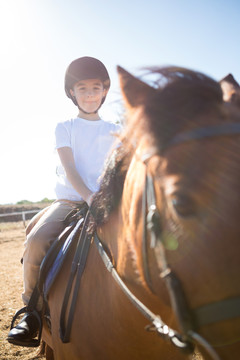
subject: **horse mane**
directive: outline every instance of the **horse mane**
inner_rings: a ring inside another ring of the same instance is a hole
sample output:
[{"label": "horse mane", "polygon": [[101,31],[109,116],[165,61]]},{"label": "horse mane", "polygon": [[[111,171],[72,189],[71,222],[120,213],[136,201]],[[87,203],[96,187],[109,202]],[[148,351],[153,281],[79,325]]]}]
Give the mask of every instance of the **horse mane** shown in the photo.
[{"label": "horse mane", "polygon": [[97,226],[103,225],[107,221],[109,216],[118,206],[121,200],[122,196],[123,186],[125,179],[126,174],[130,160],[130,154],[125,151],[124,143],[124,139],[121,139],[121,145],[114,150],[107,160],[101,179],[100,188],[98,192],[94,195],[91,208],[91,212],[93,216],[94,220],[94,224]]}]

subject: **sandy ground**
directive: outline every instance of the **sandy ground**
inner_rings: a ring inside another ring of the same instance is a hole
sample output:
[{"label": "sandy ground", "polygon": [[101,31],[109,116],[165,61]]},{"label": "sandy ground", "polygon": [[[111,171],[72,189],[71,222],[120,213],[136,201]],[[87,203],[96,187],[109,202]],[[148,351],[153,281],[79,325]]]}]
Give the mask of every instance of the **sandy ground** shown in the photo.
[{"label": "sandy ground", "polygon": [[[25,237],[25,231],[22,221],[14,223],[0,223],[0,360],[14,360],[12,359],[24,360],[35,359],[42,360],[46,358],[37,355],[39,349],[20,347],[9,344],[6,340],[7,335],[9,331],[12,318],[16,311],[23,306],[21,299],[22,287],[22,266],[20,262],[24,247],[23,245]],[[201,356],[195,355],[191,360],[203,360]]]},{"label": "sandy ground", "polygon": [[45,359],[42,357],[38,357],[37,354],[38,350],[34,348],[28,348],[10,345],[5,339],[10,328],[11,321],[13,316],[16,311],[23,306],[21,301],[22,285],[22,266],[20,261],[23,251],[23,246],[25,234],[25,230],[22,221],[14,223],[1,223],[0,226],[0,359],[5,360],[20,359],[18,360],[39,359]]}]

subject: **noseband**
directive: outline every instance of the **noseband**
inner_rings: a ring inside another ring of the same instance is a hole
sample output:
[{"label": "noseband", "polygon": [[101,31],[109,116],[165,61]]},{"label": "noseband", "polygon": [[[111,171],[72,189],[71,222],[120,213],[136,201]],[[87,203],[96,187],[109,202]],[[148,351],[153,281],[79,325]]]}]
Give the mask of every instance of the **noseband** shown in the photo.
[{"label": "noseband", "polygon": [[[196,332],[199,327],[210,324],[234,318],[240,316],[240,297],[232,298],[209,304],[192,310],[189,309],[185,294],[180,281],[168,264],[164,244],[162,240],[162,227],[160,214],[157,208],[153,177],[146,170],[146,178],[142,204],[144,223],[142,250],[143,264],[145,280],[151,290],[152,286],[148,263],[148,254],[149,248],[154,250],[160,273],[160,277],[165,281],[170,298],[172,308],[176,316],[180,330],[180,334],[167,326],[162,320],[160,316],[154,314],[134,296],[121,279],[106,252],[97,234],[94,235],[95,243],[107,269],[112,275],[123,291],[138,309],[151,323],[146,330],[155,331],[163,338],[170,341],[178,348],[188,353],[192,353],[196,343],[203,347],[213,360],[221,360],[212,346]],[[170,141],[163,151],[171,147],[194,140],[198,140],[220,136],[231,136],[240,134],[240,123],[226,123],[223,124],[194,129],[190,131],[178,134]],[[147,163],[154,154],[145,154],[141,159],[147,168]],[[147,243],[150,239],[150,244]]]}]

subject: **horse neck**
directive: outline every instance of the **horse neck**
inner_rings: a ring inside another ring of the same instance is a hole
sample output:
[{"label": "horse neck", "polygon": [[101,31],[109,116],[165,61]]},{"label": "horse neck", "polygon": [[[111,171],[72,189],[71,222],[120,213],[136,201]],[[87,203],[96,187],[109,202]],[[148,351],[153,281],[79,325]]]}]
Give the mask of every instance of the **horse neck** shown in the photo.
[{"label": "horse neck", "polygon": [[120,213],[119,208],[113,212],[109,217],[107,223],[99,227],[98,227],[97,231],[98,235],[102,242],[104,246],[107,250],[113,261],[114,265],[117,263],[119,250],[118,249],[118,236],[121,226],[121,217]]},{"label": "horse neck", "polygon": [[[144,280],[140,257],[138,251],[141,245],[134,242],[137,241],[141,238],[142,234],[140,234],[142,227],[141,223],[142,219],[138,216],[136,212],[139,208],[135,206],[130,197],[127,198],[133,203],[133,208],[127,208],[131,211],[131,216],[126,212],[126,202],[123,200],[118,209],[111,214],[107,223],[98,228],[97,232],[113,262],[116,269],[122,279],[131,289],[138,296],[142,297],[143,293],[147,296],[149,296],[149,290],[147,285]],[[135,225],[130,222],[134,219],[132,217],[135,217]]]}]

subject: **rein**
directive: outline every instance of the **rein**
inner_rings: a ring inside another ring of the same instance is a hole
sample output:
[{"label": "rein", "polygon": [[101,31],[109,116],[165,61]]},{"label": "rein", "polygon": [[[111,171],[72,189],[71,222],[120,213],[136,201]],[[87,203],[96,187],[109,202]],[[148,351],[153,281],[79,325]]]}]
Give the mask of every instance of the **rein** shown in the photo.
[{"label": "rein", "polygon": [[[146,172],[145,188],[143,194],[142,207],[143,211],[144,223],[142,249],[145,281],[152,291],[152,286],[148,263],[148,232],[150,240],[150,248],[154,250],[160,273],[160,277],[165,281],[169,294],[172,307],[179,324],[181,334],[170,328],[163,322],[160,316],[153,313],[139,300],[135,296],[121,279],[105,250],[96,232],[94,236],[94,241],[98,249],[100,255],[106,267],[127,297],[136,307],[152,324],[145,328],[150,331],[154,331],[164,339],[168,340],[178,348],[188,353],[193,353],[194,349],[194,344],[199,344],[203,347],[213,360],[221,360],[214,348],[194,330],[201,326],[234,318],[240,316],[240,297],[232,298],[209,304],[203,306],[193,310],[189,309],[183,289],[177,276],[170,268],[167,261],[164,245],[161,238],[161,226],[160,215],[157,208],[153,177]],[[225,123],[223,124],[194,129],[190,131],[178,134],[171,140],[166,148],[190,141],[219,136],[240,135],[240,123]],[[147,166],[147,161],[155,154],[145,154],[141,161]]]},{"label": "rein", "polygon": [[174,345],[183,350],[186,350],[186,352],[189,352],[188,346],[182,340],[180,335],[172,329],[167,326],[162,320],[160,316],[155,314],[144,305],[130,290],[123,281],[117,272],[111,260],[105,250],[103,246],[101,241],[96,232],[94,235],[94,241],[97,247],[99,253],[107,270],[110,272],[116,282],[117,282],[121,289],[137,309],[150,321],[151,321],[152,325],[147,326],[147,330],[152,331],[152,329],[156,330],[159,335],[166,340],[170,340]]}]

